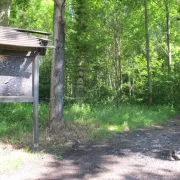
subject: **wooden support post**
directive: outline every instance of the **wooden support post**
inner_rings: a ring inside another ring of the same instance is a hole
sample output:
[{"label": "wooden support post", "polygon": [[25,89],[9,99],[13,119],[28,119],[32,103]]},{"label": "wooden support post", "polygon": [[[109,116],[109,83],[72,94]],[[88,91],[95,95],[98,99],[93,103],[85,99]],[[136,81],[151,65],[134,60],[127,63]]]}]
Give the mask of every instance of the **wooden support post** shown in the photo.
[{"label": "wooden support post", "polygon": [[15,96],[0,96],[0,102],[8,103],[9,102],[14,102],[12,103],[19,102],[34,102],[34,98],[30,96],[19,96],[21,97]]},{"label": "wooden support post", "polygon": [[33,104],[33,112],[34,116],[33,125],[33,142],[34,148],[38,148],[39,144],[38,126],[38,110],[39,94],[39,62],[40,58],[39,54],[38,54],[33,61],[33,84],[32,89],[33,87],[33,95],[34,99]]}]

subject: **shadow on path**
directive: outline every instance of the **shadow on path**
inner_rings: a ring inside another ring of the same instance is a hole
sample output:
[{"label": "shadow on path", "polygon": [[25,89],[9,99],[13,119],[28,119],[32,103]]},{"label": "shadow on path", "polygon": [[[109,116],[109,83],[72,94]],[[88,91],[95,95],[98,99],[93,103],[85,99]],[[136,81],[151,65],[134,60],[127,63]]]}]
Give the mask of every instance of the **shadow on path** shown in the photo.
[{"label": "shadow on path", "polygon": [[175,119],[175,120],[168,124],[161,127],[155,127],[152,129],[143,129],[139,131],[130,133],[120,134],[116,134],[107,142],[90,142],[86,144],[77,144],[63,154],[56,152],[56,156],[61,154],[62,158],[60,161],[55,158],[50,160],[46,165],[46,171],[40,174],[40,176],[36,179],[51,180],[76,180],[80,179],[87,180],[91,179],[98,180],[139,180],[143,179],[148,180],[180,180],[180,174],[179,169],[180,165],[180,161],[168,161],[166,157],[167,157],[167,152],[172,148],[178,148],[180,136],[180,124],[179,119]]}]

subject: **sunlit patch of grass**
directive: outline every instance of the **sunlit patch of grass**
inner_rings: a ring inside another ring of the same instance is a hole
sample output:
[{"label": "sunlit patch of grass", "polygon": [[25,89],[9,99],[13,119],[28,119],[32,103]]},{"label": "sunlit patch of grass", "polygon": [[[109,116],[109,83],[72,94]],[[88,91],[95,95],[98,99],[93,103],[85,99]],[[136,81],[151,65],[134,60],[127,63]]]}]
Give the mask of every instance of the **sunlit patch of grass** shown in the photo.
[{"label": "sunlit patch of grass", "polygon": [[118,131],[119,127],[116,125],[111,125],[109,126],[108,127],[108,131],[114,131],[112,132],[117,131]]},{"label": "sunlit patch of grass", "polygon": [[115,133],[127,131],[136,130],[140,128],[148,127],[153,125],[166,123],[170,117],[175,116],[176,112],[172,107],[164,106],[150,106],[152,107],[147,106],[129,105],[121,105],[118,109],[114,106],[112,105],[93,108],[89,106],[86,107],[84,104],[83,106],[77,105],[73,105],[72,107],[65,111],[65,117],[66,121],[70,121],[83,122],[88,124],[86,125],[93,127],[92,130],[92,134],[90,135],[90,139],[106,139],[110,137]]},{"label": "sunlit patch of grass", "polygon": [[17,150],[13,149],[11,145],[3,145],[1,142],[0,149],[0,160],[1,158],[0,165],[0,173],[3,173],[7,171],[17,169],[24,163],[31,160],[34,157],[38,155],[30,153],[27,149],[23,150]]},{"label": "sunlit patch of grass", "polygon": [[[105,139],[110,138],[112,134],[120,132],[136,130],[140,128],[148,127],[154,125],[166,123],[168,119],[176,114],[176,111],[172,107],[166,106],[154,106],[136,105],[124,104],[120,105],[118,109],[113,105],[104,105],[97,107],[84,104],[79,105],[75,104],[65,108],[64,113],[65,125],[66,129],[68,127],[69,131],[74,131],[77,137],[85,137],[90,136],[89,139]],[[0,104],[0,138],[8,137],[9,141],[13,144],[24,141],[27,134],[31,134],[32,135],[27,137],[32,140],[33,122],[32,104],[24,103],[17,103],[11,104]],[[45,129],[48,120],[49,106],[45,103],[41,103],[39,106],[39,123],[40,131]],[[81,128],[76,128],[76,126],[82,126]],[[80,136],[78,134],[79,132]],[[81,134],[84,133],[84,135]]]},{"label": "sunlit patch of grass", "polygon": [[55,158],[56,159],[58,160],[62,159],[62,156],[60,155],[56,155]]},{"label": "sunlit patch of grass", "polygon": [[[52,141],[57,147],[52,146],[52,149],[56,148],[63,147],[63,143],[72,142],[75,140],[81,141],[92,140],[106,140],[110,138],[113,134],[127,131],[131,131],[136,130],[140,128],[149,127],[153,125],[159,125],[165,123],[172,117],[177,113],[172,107],[166,106],[150,106],[130,105],[122,104],[118,109],[113,105],[109,105],[97,107],[84,104],[80,105],[75,104],[70,107],[66,107],[64,111],[64,115],[65,123],[63,127],[54,135],[56,137],[50,136],[49,142]],[[6,145],[11,144],[27,146],[32,145],[33,117],[32,108],[32,104],[20,103],[16,103],[12,104],[0,104],[0,138]],[[15,151],[12,149],[2,147],[0,143],[0,172],[6,171],[20,167],[23,163],[29,160],[37,154],[30,154],[28,148],[21,150]],[[49,108],[48,104],[44,103],[39,105],[39,122],[40,132],[43,132],[47,125]],[[40,144],[45,142],[45,148],[48,143],[44,135],[46,133],[42,133],[42,138],[40,135]],[[57,155],[55,158],[60,160],[62,157]]]}]

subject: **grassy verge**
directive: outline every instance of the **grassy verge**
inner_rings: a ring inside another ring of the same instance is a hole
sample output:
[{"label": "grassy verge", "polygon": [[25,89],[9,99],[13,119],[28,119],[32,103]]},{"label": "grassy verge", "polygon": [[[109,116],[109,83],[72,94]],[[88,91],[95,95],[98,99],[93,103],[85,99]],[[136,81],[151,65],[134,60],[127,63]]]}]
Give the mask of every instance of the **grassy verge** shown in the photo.
[{"label": "grassy verge", "polygon": [[11,145],[1,144],[0,145],[0,150],[1,148],[0,155],[0,160],[1,158],[0,165],[0,173],[3,173],[7,171],[17,169],[25,162],[30,160],[36,156],[38,155],[36,153],[36,155],[31,153],[26,150],[24,150],[20,149],[15,151]]},{"label": "grassy verge", "polygon": [[118,109],[113,106],[104,106],[96,108],[92,108],[89,106],[82,105],[82,106],[75,105],[65,111],[65,117],[67,122],[73,121],[74,122],[84,123],[91,127],[92,135],[91,133],[90,139],[104,139],[109,138],[112,134],[125,131],[137,130],[139,128],[148,127],[154,125],[163,124],[167,122],[169,118],[173,116],[177,113],[173,108],[166,106],[154,106],[148,107],[150,106],[136,105],[121,105]]},{"label": "grassy verge", "polygon": [[[65,125],[59,131],[60,133],[54,137],[51,136],[49,140],[42,135],[41,139],[43,147],[47,147],[47,149],[57,149],[63,147],[63,143],[70,142],[74,140],[95,140],[99,139],[103,140],[108,139],[112,135],[119,132],[135,130],[139,128],[148,127],[148,126],[166,123],[169,118],[173,116],[177,113],[174,109],[167,106],[154,106],[154,107],[131,105],[123,105],[116,109],[113,105],[98,107],[91,107],[87,105],[75,105],[66,108],[64,112],[65,121]],[[33,123],[32,117],[33,117],[31,104],[18,103],[16,104],[0,104],[0,157],[2,161],[0,164],[0,172],[2,172],[17,168],[26,161],[37,155],[35,154],[31,154],[21,149],[17,151],[11,150],[12,144],[18,145],[22,143],[26,147],[32,144],[32,127]],[[49,108],[47,104],[39,104],[39,124],[40,130],[42,133],[46,126],[48,118],[48,110]],[[61,158],[59,155],[55,158]]]},{"label": "grassy verge", "polygon": [[[10,103],[6,104],[0,104],[0,138],[9,137],[7,138],[14,137],[14,144],[16,140],[17,139],[22,138],[22,135],[27,133],[32,132],[33,126],[33,108],[31,104],[29,103]],[[39,109],[39,119],[40,125],[39,123],[39,128],[42,129],[44,128],[46,123],[47,123],[48,113],[48,105],[46,104],[40,104]],[[13,140],[11,138],[12,142],[13,144]]]},{"label": "grassy verge", "polygon": [[[65,122],[66,124],[70,125],[74,128],[69,128],[72,132],[77,125],[81,126],[81,130],[84,126],[91,132],[89,138],[92,139],[105,139],[109,137],[113,134],[119,132],[134,130],[140,128],[147,127],[153,125],[166,123],[168,119],[176,114],[176,112],[173,108],[166,106],[156,106],[148,107],[150,106],[130,105],[121,105],[118,110],[112,105],[108,105],[94,108],[87,105],[73,105],[73,106],[66,108],[64,112]],[[28,134],[26,133],[32,132],[32,104],[17,103],[15,104],[0,104],[0,138],[8,137],[11,141],[11,143],[16,143],[17,140],[23,138],[23,134]],[[48,117],[48,108],[49,108],[47,104],[39,104],[39,114],[40,130],[44,129],[47,123]]]}]

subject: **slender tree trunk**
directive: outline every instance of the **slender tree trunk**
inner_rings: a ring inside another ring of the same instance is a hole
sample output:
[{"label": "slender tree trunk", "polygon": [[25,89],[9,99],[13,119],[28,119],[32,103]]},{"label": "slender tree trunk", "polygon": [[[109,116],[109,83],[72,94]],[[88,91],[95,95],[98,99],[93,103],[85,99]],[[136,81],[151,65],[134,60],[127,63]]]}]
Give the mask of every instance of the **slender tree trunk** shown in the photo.
[{"label": "slender tree trunk", "polygon": [[108,52],[107,64],[107,68],[108,80],[109,83],[108,83],[110,87],[111,91],[113,88],[113,84],[111,72],[111,68],[109,67],[111,56],[111,54],[108,49],[107,53]]},{"label": "slender tree trunk", "polygon": [[122,75],[123,71],[122,64],[122,58],[121,60],[120,49],[118,54],[119,68],[119,85],[121,97],[123,92],[122,90],[123,86],[123,79]]},{"label": "slender tree trunk", "polygon": [[131,82],[131,78],[128,74],[128,82],[129,92],[129,96],[133,95],[132,94],[132,89]]},{"label": "slender tree trunk", "polygon": [[[129,92],[129,96],[132,96],[132,91],[131,78],[130,74],[128,72],[128,78]],[[128,61],[128,70],[130,73],[131,69],[131,64],[129,59]]]},{"label": "slender tree trunk", "polygon": [[87,30],[87,21],[85,20],[88,17],[86,12],[87,10],[87,5],[88,1],[82,0],[75,0],[76,4],[74,11],[75,13],[75,17],[76,23],[75,30],[77,31],[76,42],[76,57],[77,69],[76,85],[76,99],[78,103],[81,103],[83,100],[85,87],[84,86],[84,74],[85,70],[84,68],[86,61],[85,63],[85,58],[86,52],[88,48],[86,43],[84,43],[84,39],[82,39],[83,35]]},{"label": "slender tree trunk", "polygon": [[122,90],[123,84],[122,71],[123,73],[122,64],[121,51],[121,47],[119,41],[120,43],[120,39],[118,36],[116,39],[116,45],[117,53],[116,51],[117,61],[117,67],[118,71],[117,69],[118,75],[118,79],[117,77],[118,81],[118,85],[120,96],[121,98],[122,96]]},{"label": "slender tree trunk", "polygon": [[84,83],[84,75],[83,70],[84,72],[83,63],[83,58],[80,54],[79,58],[80,62],[78,64],[77,80],[76,83],[76,99],[78,103],[81,103],[83,99]]},{"label": "slender tree trunk", "polygon": [[10,10],[10,8],[11,0],[0,0],[0,26],[8,26],[9,24]]},{"label": "slender tree trunk", "polygon": [[170,14],[169,9],[168,2],[166,2],[166,25],[167,39],[168,54],[168,72],[170,73],[172,70],[172,49],[170,35]]},{"label": "slender tree trunk", "polygon": [[58,126],[63,124],[63,107],[64,87],[64,74],[65,54],[65,34],[64,29],[65,23],[64,18],[65,4],[65,0],[55,0],[54,7],[54,44],[55,48],[53,52],[53,58],[51,80],[51,87],[50,108],[50,131],[54,132]]},{"label": "slender tree trunk", "polygon": [[132,81],[132,86],[131,84],[132,90],[131,88],[132,92],[132,96],[134,96],[135,92],[134,87],[135,82],[135,78],[133,76]]},{"label": "slender tree trunk", "polygon": [[148,78],[149,94],[149,103],[151,106],[152,102],[152,81],[151,66],[150,50],[149,34],[149,32],[148,25],[149,27],[148,16],[148,0],[144,0],[145,14],[145,28],[146,44],[146,58],[147,62]]},{"label": "slender tree trunk", "polygon": [[[135,85],[135,76],[134,78],[135,74],[134,61],[132,64],[132,81],[131,88],[132,96],[134,96],[135,92],[134,83]],[[140,77],[140,82],[142,82],[141,77],[141,75],[139,75]],[[139,73],[138,71],[137,73]]]},{"label": "slender tree trunk", "polygon": [[114,56],[113,61],[114,67],[115,81],[116,96],[116,105],[118,109],[119,103],[119,87],[118,72],[118,47],[117,40],[117,36],[118,35],[114,34]]}]

